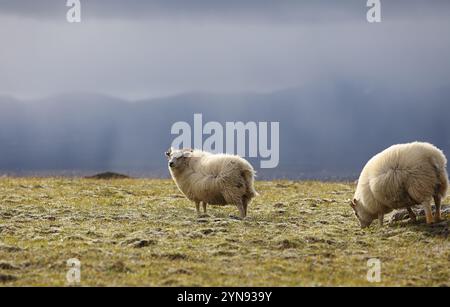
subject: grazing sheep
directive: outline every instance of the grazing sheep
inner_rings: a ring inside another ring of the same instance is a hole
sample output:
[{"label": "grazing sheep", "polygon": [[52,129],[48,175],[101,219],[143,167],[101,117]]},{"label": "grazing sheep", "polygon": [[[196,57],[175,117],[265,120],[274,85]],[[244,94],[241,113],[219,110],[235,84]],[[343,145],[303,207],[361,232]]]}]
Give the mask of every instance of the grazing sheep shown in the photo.
[{"label": "grazing sheep", "polygon": [[415,143],[395,145],[373,157],[365,166],[358,181],[356,192],[351,205],[363,228],[369,226],[376,217],[382,226],[384,214],[388,213],[395,209],[407,208],[411,219],[415,220],[416,216],[410,207],[417,205],[423,205],[426,213],[426,220],[428,224],[434,222],[431,207],[431,201],[433,197],[436,207],[435,222],[440,221],[441,217],[440,211],[441,199],[446,197],[448,185],[448,177],[446,169],[447,160],[442,151],[428,143],[413,142]]},{"label": "grazing sheep", "polygon": [[196,203],[197,214],[200,214],[200,203],[202,203],[205,214],[207,204],[220,205],[233,204],[237,206],[240,212],[241,218],[245,218],[247,214],[247,207],[252,198],[258,195],[254,188],[254,182],[255,172],[252,166],[245,160],[237,156],[224,154],[213,154],[197,150],[187,149],[178,150],[170,149],[166,153],[169,169],[172,177],[181,192],[190,200]]}]

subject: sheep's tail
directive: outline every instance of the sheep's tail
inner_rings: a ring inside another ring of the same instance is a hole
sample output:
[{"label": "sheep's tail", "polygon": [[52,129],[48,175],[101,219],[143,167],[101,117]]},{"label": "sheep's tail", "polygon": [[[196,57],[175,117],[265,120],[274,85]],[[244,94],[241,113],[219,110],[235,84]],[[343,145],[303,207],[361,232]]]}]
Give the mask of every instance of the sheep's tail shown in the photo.
[{"label": "sheep's tail", "polygon": [[448,179],[448,175],[445,166],[441,167],[440,165],[436,163],[435,166],[438,182],[436,189],[436,194],[437,194],[443,198],[447,197],[448,184],[449,186]]},{"label": "sheep's tail", "polygon": [[256,172],[252,169],[246,169],[242,171],[242,175],[244,178],[246,183],[248,183],[247,188],[247,193],[248,193],[250,197],[256,197],[260,195],[254,188],[254,179],[256,175]]}]

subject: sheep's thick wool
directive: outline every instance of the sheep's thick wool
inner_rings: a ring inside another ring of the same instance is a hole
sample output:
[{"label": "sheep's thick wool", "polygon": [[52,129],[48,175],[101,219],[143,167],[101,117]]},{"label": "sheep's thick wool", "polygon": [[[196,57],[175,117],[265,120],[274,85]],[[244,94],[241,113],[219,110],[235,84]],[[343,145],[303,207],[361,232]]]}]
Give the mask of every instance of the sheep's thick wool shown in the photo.
[{"label": "sheep's thick wool", "polygon": [[206,204],[219,205],[232,204],[237,206],[240,211],[241,217],[245,217],[247,213],[247,208],[252,198],[258,195],[254,188],[255,171],[248,161],[238,156],[225,154],[214,154],[197,150],[170,150],[167,154],[169,161],[169,169],[173,179],[181,192],[190,200],[196,203],[198,209],[198,204],[203,202],[206,211]]},{"label": "sheep's thick wool", "polygon": [[[448,186],[448,177],[446,169],[447,159],[441,150],[428,143],[413,142],[415,143],[394,145],[373,157],[365,166],[360,176],[352,205],[361,221],[362,226],[366,226],[376,218],[382,219],[383,214],[390,212],[395,209],[404,208],[409,208],[416,205],[422,204],[427,212],[431,210],[431,201],[434,199],[439,210],[441,199],[446,197]],[[427,214],[427,222],[429,222],[429,214]]]}]

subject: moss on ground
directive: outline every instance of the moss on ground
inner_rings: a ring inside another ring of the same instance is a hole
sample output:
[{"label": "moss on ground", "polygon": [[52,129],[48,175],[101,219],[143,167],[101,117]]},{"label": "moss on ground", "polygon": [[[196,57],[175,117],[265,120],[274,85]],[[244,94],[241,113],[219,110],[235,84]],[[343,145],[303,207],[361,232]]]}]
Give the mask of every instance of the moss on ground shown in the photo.
[{"label": "moss on ground", "polygon": [[445,222],[432,226],[425,225],[423,219],[417,225],[406,221],[391,223],[381,228],[375,225],[365,230],[360,229],[347,201],[353,196],[354,184],[340,183],[279,181],[257,183],[257,189],[261,195],[250,205],[248,218],[242,222],[233,217],[239,213],[235,207],[209,207],[209,216],[197,218],[194,204],[184,199],[170,180],[127,179],[106,181],[79,179],[64,179],[2,178],[0,182],[0,286],[66,286],[67,259],[78,258],[81,262],[81,285],[90,286],[335,286],[357,286],[374,285],[367,282],[367,259],[375,257],[382,261],[382,285],[397,286],[406,285],[417,286],[421,285],[434,286],[449,285],[450,273],[449,215],[444,213]]}]

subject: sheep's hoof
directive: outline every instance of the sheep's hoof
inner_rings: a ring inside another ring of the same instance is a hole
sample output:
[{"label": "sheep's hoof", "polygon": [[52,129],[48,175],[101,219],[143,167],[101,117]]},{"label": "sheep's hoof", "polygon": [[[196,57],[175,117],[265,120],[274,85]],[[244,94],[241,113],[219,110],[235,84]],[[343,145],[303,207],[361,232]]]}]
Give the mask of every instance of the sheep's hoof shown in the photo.
[{"label": "sheep's hoof", "polygon": [[426,224],[433,224],[434,218],[433,220],[433,216],[429,215],[427,215],[426,214],[425,219]]},{"label": "sheep's hoof", "polygon": [[200,214],[199,213],[198,218],[207,218],[211,216],[205,213],[204,214]]}]

